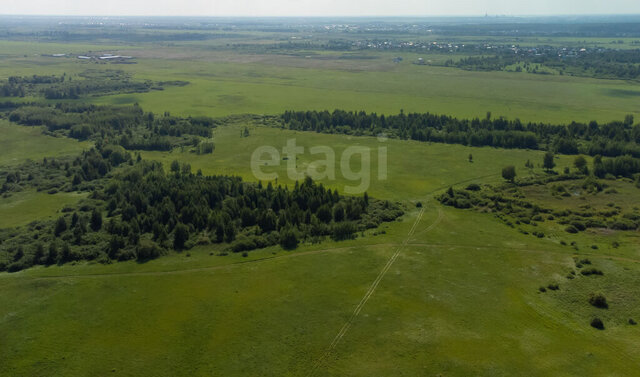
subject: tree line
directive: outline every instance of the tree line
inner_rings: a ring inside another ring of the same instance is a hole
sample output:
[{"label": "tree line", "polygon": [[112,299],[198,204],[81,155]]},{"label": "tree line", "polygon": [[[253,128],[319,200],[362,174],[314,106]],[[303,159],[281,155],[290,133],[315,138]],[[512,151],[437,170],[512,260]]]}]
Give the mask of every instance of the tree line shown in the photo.
[{"label": "tree line", "polygon": [[561,74],[567,74],[578,76],[615,79],[636,80],[640,78],[640,50],[636,49],[619,50],[615,49],[608,49],[595,52],[581,53],[571,56],[560,56],[556,53],[532,54],[516,54],[508,48],[495,55],[466,57],[456,61],[449,59],[444,65],[468,70],[481,71],[501,71],[510,66],[516,66],[516,71],[522,71],[523,66],[529,73],[547,73],[544,67],[555,69]]},{"label": "tree line", "polygon": [[489,112],[485,118],[461,119],[450,116],[427,113],[405,113],[401,111],[398,115],[380,115],[372,113],[336,110],[332,112],[326,111],[287,111],[281,115],[281,121],[288,129],[317,132],[362,135],[373,135],[386,134],[392,137],[430,142],[436,142],[474,146],[490,146],[504,148],[531,149],[546,149],[565,154],[585,154],[593,156],[598,155],[612,157],[627,155],[640,158],[640,125],[634,125],[633,115],[628,115],[624,120],[601,124],[595,121],[587,123],[573,122],[569,124],[524,123],[518,119],[492,118]]},{"label": "tree line", "polygon": [[77,99],[84,96],[99,96],[122,93],[143,93],[152,90],[163,90],[165,86],[175,85],[183,86],[189,83],[184,81],[168,81],[156,82],[149,80],[136,81],[131,79],[131,75],[121,70],[112,70],[100,71],[88,70],[79,74],[76,80],[65,74],[58,76],[52,75],[12,76],[0,85],[0,96],[9,97],[42,96],[47,99],[55,100],[60,99]]}]

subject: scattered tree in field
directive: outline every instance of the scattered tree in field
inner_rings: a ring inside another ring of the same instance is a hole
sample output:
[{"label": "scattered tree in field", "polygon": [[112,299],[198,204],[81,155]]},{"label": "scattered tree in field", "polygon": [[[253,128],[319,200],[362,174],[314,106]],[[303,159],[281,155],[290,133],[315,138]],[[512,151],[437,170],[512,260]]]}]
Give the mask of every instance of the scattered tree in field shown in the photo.
[{"label": "scattered tree in field", "polygon": [[471,164],[473,162],[473,158],[472,154],[469,154],[468,159],[468,160]]},{"label": "scattered tree in field", "polygon": [[632,126],[634,122],[634,116],[631,114],[629,114],[625,116],[624,124],[628,126]]},{"label": "scattered tree in field", "polygon": [[549,172],[553,170],[553,169],[556,165],[554,159],[554,155],[552,152],[548,151],[549,152],[546,152],[543,158],[543,168],[547,171]]},{"label": "scattered tree in field", "polygon": [[591,324],[591,326],[599,330],[604,330],[604,324],[602,320],[600,318],[596,317],[594,318],[593,318],[590,324]]},{"label": "scattered tree in field", "polygon": [[514,166],[507,166],[502,169],[502,177],[506,180],[513,183],[515,180],[516,174],[516,170]]},{"label": "scattered tree in field", "polygon": [[584,174],[588,174],[587,162],[585,158],[582,156],[577,156],[574,160],[574,167],[579,171]]}]

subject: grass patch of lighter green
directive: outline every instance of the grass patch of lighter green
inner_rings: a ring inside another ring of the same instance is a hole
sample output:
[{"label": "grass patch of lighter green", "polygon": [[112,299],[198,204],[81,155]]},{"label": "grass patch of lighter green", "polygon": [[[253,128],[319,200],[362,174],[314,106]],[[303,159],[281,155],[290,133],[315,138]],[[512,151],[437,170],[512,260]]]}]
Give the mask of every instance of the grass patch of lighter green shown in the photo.
[{"label": "grass patch of lighter green", "polygon": [[55,157],[76,154],[91,147],[91,143],[85,142],[79,142],[73,139],[62,137],[55,137],[42,134],[44,127],[31,127],[21,126],[4,120],[0,120],[0,133],[2,136],[0,139],[0,166],[8,166],[18,164],[28,159],[35,160],[39,160],[45,157]]}]

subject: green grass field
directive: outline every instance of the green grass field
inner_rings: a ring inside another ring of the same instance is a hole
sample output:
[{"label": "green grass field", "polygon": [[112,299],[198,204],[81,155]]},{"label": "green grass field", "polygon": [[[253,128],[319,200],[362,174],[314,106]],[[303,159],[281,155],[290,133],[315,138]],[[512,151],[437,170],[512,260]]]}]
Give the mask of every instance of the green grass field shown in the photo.
[{"label": "green grass field", "polygon": [[[50,73],[74,75],[89,69],[124,69],[140,79],[164,80],[168,77],[189,81],[191,85],[140,94],[126,94],[94,98],[95,103],[126,104],[140,103],[144,109],[157,112],[169,111],[176,114],[221,116],[246,113],[277,114],[285,110],[330,109],[366,110],[396,115],[402,108],[407,112],[430,112],[454,115],[460,117],[482,117],[490,110],[494,115],[530,121],[556,122],[621,120],[627,114],[640,115],[637,97],[623,94],[637,89],[637,85],[623,81],[501,72],[471,72],[457,69],[410,64],[420,55],[408,53],[401,64],[391,62],[396,53],[366,53],[374,59],[340,59],[341,53],[293,56],[269,54],[265,55],[216,50],[211,46],[192,47],[188,44],[165,48],[158,46],[121,51],[138,57],[138,64],[118,65],[88,63],[72,58],[52,58],[33,55],[57,49],[44,43],[23,45],[7,44],[7,58],[0,60],[0,78],[12,75],[31,75],[40,73],[44,67]],[[112,46],[96,45],[69,47],[72,51],[85,50],[118,52]],[[434,61],[445,58],[436,54]]]},{"label": "green grass field", "polygon": [[[0,273],[0,376],[8,376],[466,376],[633,376],[640,370],[639,326],[628,325],[628,318],[640,319],[640,253],[638,232],[618,236],[587,231],[574,236],[540,225],[549,236],[539,239],[509,227],[490,214],[441,206],[432,196],[451,186],[499,182],[502,167],[516,165],[519,178],[529,174],[524,162],[542,163],[542,151],[510,150],[300,132],[250,125],[250,137],[239,137],[244,124],[217,127],[214,133],[215,151],[208,156],[177,149],[170,152],[141,152],[144,159],[161,161],[166,167],[175,159],[207,174],[231,174],[254,182],[250,157],[257,147],[272,146],[279,150],[291,139],[306,149],[296,162],[302,172],[317,160],[308,151],[313,146],[331,146],[336,154],[336,167],[346,148],[357,145],[371,149],[370,196],[401,202],[407,213],[398,221],[381,226],[382,234],[367,231],[354,240],[301,245],[295,252],[273,247],[240,255],[217,256],[221,246],[202,246],[147,262],[81,263],[32,268],[16,273]],[[125,69],[139,78],[189,80],[191,85],[147,93],[91,98],[95,103],[140,104],[146,110],[189,115],[276,114],[286,109],[362,109],[379,112],[428,111],[465,117],[484,116],[485,112],[533,121],[558,122],[620,119],[627,113],[640,114],[636,97],[611,95],[637,89],[637,85],[616,81],[495,72],[485,73],[390,62],[390,53],[365,61],[223,53],[186,43],[177,47],[146,46],[137,65],[89,65],[73,60],[32,56],[60,51],[115,50],[118,46],[1,43],[0,77],[47,72],[77,74],[88,68]],[[40,128],[26,128],[0,121],[0,168],[44,156],[79,153],[89,144],[42,135]],[[81,195],[22,192],[0,200],[0,227],[12,227],[55,215],[61,208],[80,199]],[[637,205],[639,192],[631,183],[615,183],[616,193],[596,197],[593,206],[607,206],[609,200],[626,207]],[[527,193],[535,201],[558,208],[580,206],[580,198],[557,200],[542,186],[532,186]],[[575,268],[573,256],[587,257],[606,274],[567,280],[566,273]],[[586,300],[591,292],[604,292],[611,303],[608,310],[593,308]],[[388,178],[378,180],[378,149],[387,148]],[[336,168],[336,179],[321,182],[344,193],[345,185],[355,185]],[[286,173],[286,160],[265,172],[278,172],[280,184],[293,185]],[[594,315],[605,320],[606,330],[600,331],[588,326]],[[557,156],[557,171],[572,164],[574,156]],[[557,282],[561,289],[540,294],[538,287]],[[579,242],[579,250],[559,244],[561,240]],[[620,248],[610,247],[613,239],[621,242]]]},{"label": "green grass field", "polygon": [[[500,181],[502,166],[515,165],[519,174],[525,176],[531,173],[524,166],[527,159],[536,164],[541,163],[544,153],[540,151],[509,150],[486,147],[476,148],[454,145],[390,139],[382,142],[373,137],[354,137],[291,131],[267,127],[250,127],[250,137],[240,138],[243,126],[224,126],[215,130],[213,139],[217,147],[212,155],[201,155],[177,149],[170,152],[141,152],[144,159],[162,161],[168,171],[171,161],[189,162],[194,172],[200,169],[207,175],[216,174],[238,175],[249,181],[256,181],[251,169],[251,157],[256,149],[263,146],[275,147],[283,157],[282,151],[288,140],[295,139],[297,146],[304,147],[304,154],[298,155],[297,171],[303,174],[308,171],[310,165],[325,159],[323,154],[312,155],[309,148],[317,146],[330,146],[335,152],[335,180],[320,180],[343,193],[345,186],[357,186],[362,181],[346,179],[340,165],[345,149],[351,146],[365,147],[370,151],[371,174],[369,194],[375,197],[398,200],[420,200],[437,190],[443,190],[453,183],[488,182]],[[278,174],[278,183],[291,185],[295,181],[288,178],[287,161],[283,161],[276,167],[262,166],[260,171]],[[381,168],[378,157],[380,148],[386,148],[387,158],[387,178],[382,180],[377,177]],[[559,156],[556,162],[560,170],[573,162],[571,157]],[[352,156],[350,168],[357,173],[361,169],[359,156]],[[468,161],[469,153],[473,155],[473,164]]]},{"label": "green grass field", "polygon": [[50,194],[43,192],[38,192],[26,191],[13,194],[10,196],[0,198],[0,228],[11,228],[26,225],[36,220],[47,219],[52,217],[62,209],[66,205],[75,203],[86,195],[73,193],[64,193]]},{"label": "green grass field", "polygon": [[35,160],[39,160],[45,157],[56,157],[68,155],[73,155],[91,147],[90,143],[76,141],[68,138],[43,135],[43,127],[23,127],[0,119],[0,133],[2,136],[0,139],[0,166],[9,166],[18,164],[28,159]]},{"label": "green grass field", "polygon": [[[611,309],[607,332],[589,328],[590,309],[578,300],[589,292],[593,283],[584,278],[558,293],[537,294],[537,287],[563,273],[572,260],[571,254],[548,242],[521,236],[486,216],[429,206],[410,240],[336,348],[322,358],[334,338],[415,221],[416,211],[388,229],[388,239],[362,238],[348,243],[323,245],[314,253],[307,247],[295,252],[259,252],[251,258],[272,257],[250,263],[237,255],[229,257],[208,256],[207,250],[194,250],[191,257],[176,255],[141,265],[130,262],[109,266],[95,265],[36,268],[17,274],[0,276],[4,288],[0,296],[4,342],[8,346],[1,356],[2,374],[88,375],[114,373],[118,375],[309,375],[395,375],[400,367],[404,374],[489,375],[513,375],[526,368],[530,375],[633,374],[640,356],[635,346],[638,330],[623,323],[627,315],[639,315],[636,305]],[[631,284],[638,270],[637,263],[606,262],[607,271],[627,268]],[[597,283],[618,290],[611,281]],[[621,295],[621,302],[632,298]]]}]

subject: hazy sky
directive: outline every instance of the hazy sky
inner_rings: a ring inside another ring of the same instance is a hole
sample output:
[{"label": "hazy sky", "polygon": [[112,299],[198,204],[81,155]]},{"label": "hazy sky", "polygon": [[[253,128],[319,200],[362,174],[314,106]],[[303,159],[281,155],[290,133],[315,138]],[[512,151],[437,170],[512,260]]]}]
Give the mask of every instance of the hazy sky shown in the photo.
[{"label": "hazy sky", "polygon": [[595,14],[640,14],[640,0],[403,0],[0,0],[0,14],[22,14],[41,15],[45,14],[66,15],[113,15],[236,16],[426,16],[451,15],[520,15]]}]

